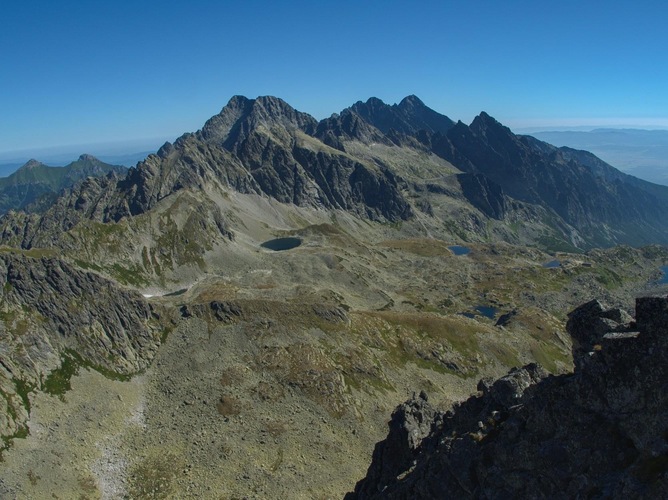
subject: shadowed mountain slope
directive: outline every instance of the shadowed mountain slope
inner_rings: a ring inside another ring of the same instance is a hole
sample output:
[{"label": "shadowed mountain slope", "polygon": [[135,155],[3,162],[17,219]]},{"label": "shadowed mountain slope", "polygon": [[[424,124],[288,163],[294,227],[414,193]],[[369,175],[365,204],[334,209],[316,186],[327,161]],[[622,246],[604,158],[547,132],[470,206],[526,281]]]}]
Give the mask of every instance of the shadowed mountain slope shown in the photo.
[{"label": "shadowed mountain slope", "polygon": [[561,150],[531,138],[518,136],[483,112],[468,127],[460,122],[445,134],[434,134],[430,140],[431,149],[464,171],[481,174],[500,186],[507,194],[515,199],[552,209],[567,223],[585,235],[588,245],[605,246],[617,243],[641,244],[666,241],[668,205],[663,188],[625,175],[590,155],[576,154],[569,150]]}]

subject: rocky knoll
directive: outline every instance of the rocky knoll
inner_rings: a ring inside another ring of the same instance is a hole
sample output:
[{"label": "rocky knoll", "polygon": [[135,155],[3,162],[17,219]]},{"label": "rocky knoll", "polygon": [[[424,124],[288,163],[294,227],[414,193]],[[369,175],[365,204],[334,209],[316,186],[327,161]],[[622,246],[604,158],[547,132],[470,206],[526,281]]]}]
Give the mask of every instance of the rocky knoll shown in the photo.
[{"label": "rocky knoll", "polygon": [[533,364],[517,369],[495,382],[480,381],[478,394],[447,412],[435,412],[423,393],[398,407],[390,420],[388,437],[377,445],[367,475],[346,498],[665,498],[668,493],[668,337],[668,298],[647,297],[636,300],[636,321],[619,309],[607,310],[598,300],[587,303],[570,313],[567,328],[574,342],[575,373],[550,377],[540,366]]},{"label": "rocky knoll", "polygon": [[147,367],[160,343],[159,313],[138,293],[122,289],[116,284],[93,273],[82,271],[56,258],[33,258],[18,254],[0,254],[0,279],[3,284],[0,290],[0,394],[0,434],[5,437],[20,433],[29,409],[29,392],[36,389],[59,394],[63,390],[69,376],[80,364],[95,368],[110,376],[133,374]]}]

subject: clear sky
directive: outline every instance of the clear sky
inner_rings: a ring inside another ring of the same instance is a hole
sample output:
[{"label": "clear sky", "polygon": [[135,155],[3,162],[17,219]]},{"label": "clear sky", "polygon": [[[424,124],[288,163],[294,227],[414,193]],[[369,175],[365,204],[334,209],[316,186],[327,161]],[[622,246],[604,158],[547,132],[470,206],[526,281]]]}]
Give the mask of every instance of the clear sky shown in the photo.
[{"label": "clear sky", "polygon": [[0,152],[158,137],[172,139],[184,132],[196,131],[234,95],[274,95],[320,119],[373,95],[391,104],[410,94],[417,94],[427,105],[453,119],[469,123],[482,109],[512,128],[593,125],[668,126],[668,3],[661,1],[542,1],[538,0],[348,1],[242,1],[6,0],[0,10]]}]

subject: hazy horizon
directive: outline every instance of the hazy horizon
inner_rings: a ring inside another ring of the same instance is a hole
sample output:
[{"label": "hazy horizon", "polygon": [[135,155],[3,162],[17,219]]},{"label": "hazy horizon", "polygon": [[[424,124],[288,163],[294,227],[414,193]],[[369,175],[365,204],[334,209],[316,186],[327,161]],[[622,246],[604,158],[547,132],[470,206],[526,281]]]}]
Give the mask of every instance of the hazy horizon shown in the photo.
[{"label": "hazy horizon", "polygon": [[197,130],[234,95],[274,95],[319,119],[373,95],[390,104],[414,93],[434,110],[468,124],[482,109],[512,129],[614,123],[623,126],[668,126],[668,53],[659,49],[668,43],[668,33],[664,28],[668,5],[652,2],[564,2],[555,5],[516,0],[501,3],[483,2],[349,2],[211,2],[167,3],[162,2],[56,3],[39,0],[8,3],[2,13],[0,80],[0,152],[33,150],[60,146],[126,141],[141,137],[177,137],[184,132]]},{"label": "hazy horizon", "polygon": [[[30,160],[34,159],[51,166],[63,166],[75,161],[81,154],[90,154],[108,163],[114,163],[133,167],[140,158],[148,154],[156,152],[165,142],[172,142],[184,133],[193,132],[201,127],[203,123],[194,130],[183,130],[177,133],[160,137],[150,137],[82,144],[70,144],[46,147],[39,147],[20,150],[6,151],[0,151],[0,177],[9,175]],[[558,132],[592,132],[600,130],[609,130],[668,131],[668,127],[660,127],[605,124],[599,124],[586,125],[530,127],[518,128],[510,127],[514,133],[529,135],[539,133]],[[612,165],[625,171],[629,170],[629,162],[626,158],[622,165]],[[552,141],[555,146],[568,145],[572,147],[581,146],[577,142],[573,144],[568,144],[558,141]],[[595,148],[591,148],[595,154],[602,155]],[[602,159],[607,160],[604,154]]]},{"label": "hazy horizon", "polygon": [[[90,154],[94,156],[115,156],[157,151],[166,142],[172,142],[185,133],[194,132],[204,126],[204,120],[197,128],[190,130],[184,130],[168,135],[138,138],[128,138],[123,140],[107,141],[99,141],[86,143],[53,145],[11,150],[0,150],[0,164],[17,163],[24,163],[31,159],[35,159],[45,163],[54,162],[65,164],[76,159],[82,154]],[[554,125],[518,127],[513,127],[511,123],[500,122],[508,127],[516,134],[528,134],[542,132],[567,132],[572,131],[585,132],[606,129],[657,131],[668,131],[668,126],[664,127],[649,125],[644,126],[632,123],[624,124],[614,124],[598,123],[569,125]],[[452,119],[456,120],[460,118],[448,115]],[[342,110],[336,110],[328,115]],[[443,114],[448,114],[435,110]],[[308,112],[300,109],[299,111]]]}]

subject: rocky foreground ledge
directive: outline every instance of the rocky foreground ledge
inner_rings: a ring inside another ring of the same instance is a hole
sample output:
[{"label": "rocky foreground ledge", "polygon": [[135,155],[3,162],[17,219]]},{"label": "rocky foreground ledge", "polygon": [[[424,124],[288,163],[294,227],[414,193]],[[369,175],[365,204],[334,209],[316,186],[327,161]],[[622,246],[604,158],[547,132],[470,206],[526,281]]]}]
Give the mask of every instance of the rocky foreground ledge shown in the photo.
[{"label": "rocky foreground ledge", "polygon": [[668,298],[648,297],[636,299],[636,320],[620,309],[606,309],[598,300],[584,304],[570,313],[567,328],[572,337],[575,373],[552,377],[535,363],[513,371],[495,382],[483,380],[478,384],[478,394],[445,413],[433,410],[424,392],[401,405],[392,414],[387,438],[376,445],[367,475],[346,499],[386,498],[472,498],[496,499],[515,498],[668,498]]}]

